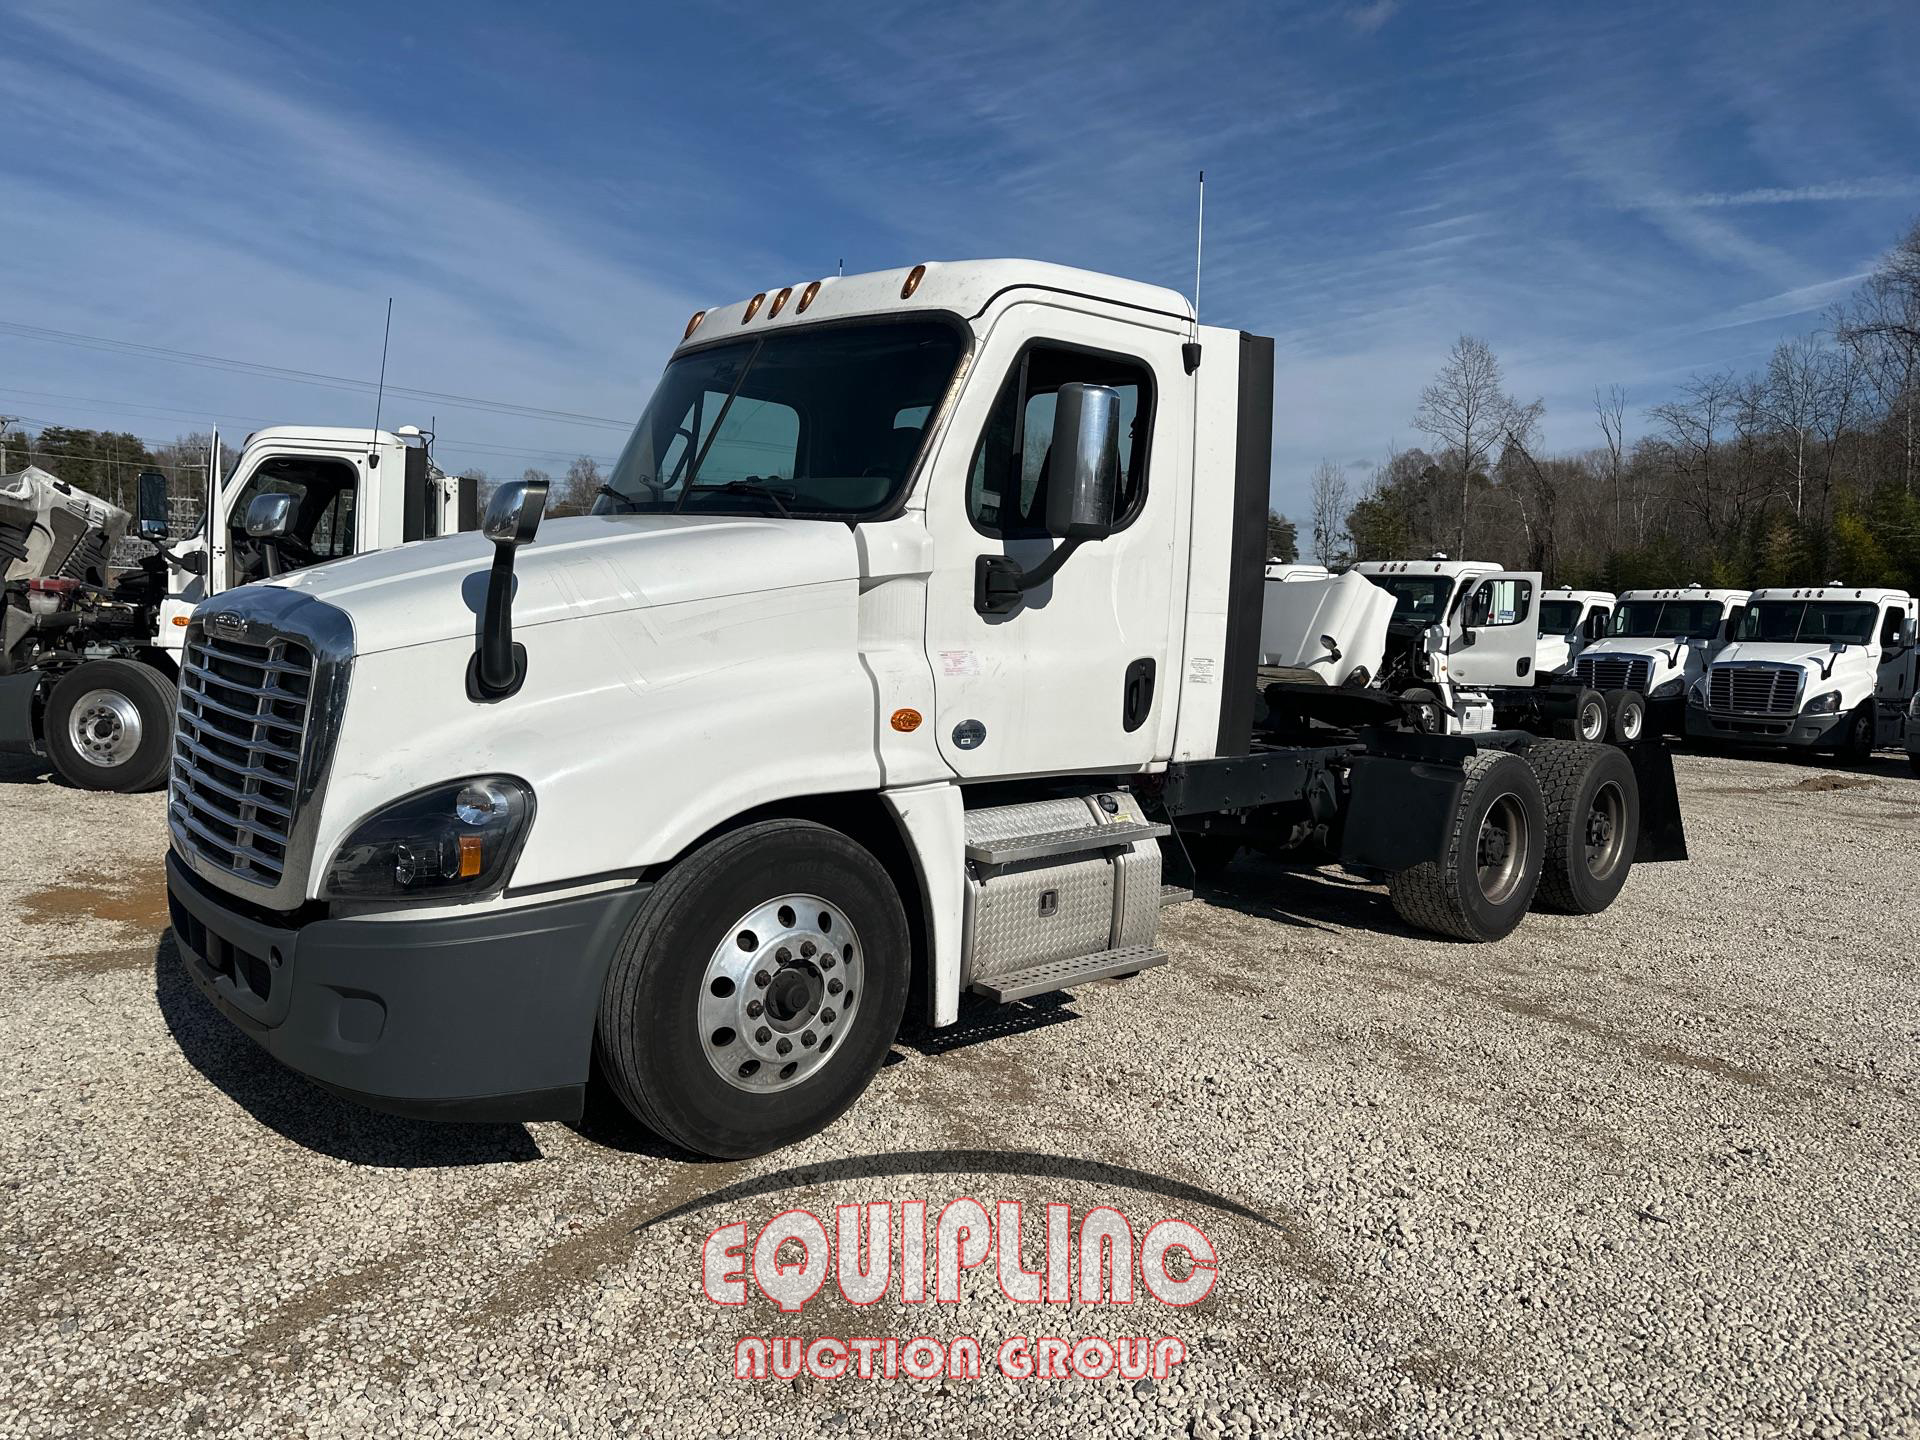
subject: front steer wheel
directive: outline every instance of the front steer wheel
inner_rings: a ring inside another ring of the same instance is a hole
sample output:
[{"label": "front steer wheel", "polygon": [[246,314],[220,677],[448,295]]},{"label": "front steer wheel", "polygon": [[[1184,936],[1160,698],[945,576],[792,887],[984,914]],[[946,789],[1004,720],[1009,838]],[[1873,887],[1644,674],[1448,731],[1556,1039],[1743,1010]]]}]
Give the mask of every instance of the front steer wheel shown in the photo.
[{"label": "front steer wheel", "polygon": [[901,903],[884,869],[870,853],[839,832],[811,822],[772,819],[720,836],[674,867],[655,889],[619,946],[608,975],[595,1032],[602,1072],[627,1110],[661,1136],[693,1152],[728,1159],[755,1156],[803,1138],[829,1125],[859,1097],[881,1065],[901,1021],[909,973],[909,938]]},{"label": "front steer wheel", "polygon": [[1412,926],[1469,941],[1493,941],[1510,933],[1527,913],[1540,878],[1544,847],[1545,813],[1539,785],[1527,763],[1512,753],[1491,750],[1476,753],[1465,762],[1466,778],[1444,856],[1405,869],[1392,877],[1389,893],[1398,915]]},{"label": "front steer wheel", "polygon": [[78,787],[99,791],[138,792],[163,786],[170,771],[177,692],[172,680],[153,668],[134,661],[112,658],[85,662],[64,675],[51,690],[43,719],[44,744],[58,775]]},{"label": "front steer wheel", "polygon": [[1526,751],[1543,793],[1546,810],[1546,853],[1536,904],[1538,909],[1570,914],[1596,914],[1606,909],[1619,894],[1631,869],[1639,828],[1639,797],[1634,767],[1626,754],[1613,746],[1565,741],[1537,741]]}]

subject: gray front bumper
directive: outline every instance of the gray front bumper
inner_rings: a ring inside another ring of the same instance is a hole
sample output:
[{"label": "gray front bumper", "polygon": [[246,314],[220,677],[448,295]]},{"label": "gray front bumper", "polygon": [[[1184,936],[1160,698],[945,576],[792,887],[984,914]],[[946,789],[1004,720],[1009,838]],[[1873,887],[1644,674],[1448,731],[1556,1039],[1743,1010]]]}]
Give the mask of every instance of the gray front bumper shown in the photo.
[{"label": "gray front bumper", "polygon": [[1771,745],[1804,749],[1834,748],[1843,740],[1850,715],[1845,713],[1810,716],[1757,716],[1721,714],[1695,706],[1688,706],[1686,722],[1688,736],[1732,743]]},{"label": "gray front bumper", "polygon": [[423,1118],[483,1121],[578,1120],[590,1069],[594,1023],[611,955],[651,887],[644,886],[486,914],[394,920],[319,919],[290,926],[244,912],[168,854],[167,873],[172,926],[186,971],[218,1009],[280,1062],[341,1095],[380,1110]]}]

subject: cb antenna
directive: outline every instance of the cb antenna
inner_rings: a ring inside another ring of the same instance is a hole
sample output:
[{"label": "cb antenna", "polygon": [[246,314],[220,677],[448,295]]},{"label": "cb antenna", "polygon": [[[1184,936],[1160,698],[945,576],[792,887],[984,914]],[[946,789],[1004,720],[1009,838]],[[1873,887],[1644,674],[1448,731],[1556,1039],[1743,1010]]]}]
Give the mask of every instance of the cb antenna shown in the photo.
[{"label": "cb antenna", "polygon": [[370,447],[369,466],[378,466],[378,434],[380,425],[384,391],[384,376],[388,358],[393,300],[390,296],[387,303],[379,381],[376,396],[376,409]]},{"label": "cb antenna", "polygon": [[1205,172],[1200,170],[1198,180],[1198,207],[1196,225],[1196,251],[1194,301],[1194,322],[1197,330],[1199,317],[1204,227],[1204,198]]}]

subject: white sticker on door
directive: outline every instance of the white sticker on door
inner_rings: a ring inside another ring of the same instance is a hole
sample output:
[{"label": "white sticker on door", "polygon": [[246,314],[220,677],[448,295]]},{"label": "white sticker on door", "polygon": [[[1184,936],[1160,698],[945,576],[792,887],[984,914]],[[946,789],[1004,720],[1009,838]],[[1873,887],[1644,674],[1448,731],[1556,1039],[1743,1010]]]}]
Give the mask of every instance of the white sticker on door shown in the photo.
[{"label": "white sticker on door", "polygon": [[1187,680],[1189,684],[1202,685],[1211,685],[1215,677],[1215,657],[1194,656],[1189,658]]},{"label": "white sticker on door", "polygon": [[943,675],[949,676],[976,676],[980,674],[979,660],[976,652],[961,650],[939,651]]}]

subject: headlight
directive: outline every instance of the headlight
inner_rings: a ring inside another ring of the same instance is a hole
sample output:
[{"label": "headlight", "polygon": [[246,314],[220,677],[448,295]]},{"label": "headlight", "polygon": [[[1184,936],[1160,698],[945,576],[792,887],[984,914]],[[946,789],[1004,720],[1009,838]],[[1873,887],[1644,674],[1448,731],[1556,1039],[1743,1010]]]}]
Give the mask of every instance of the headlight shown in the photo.
[{"label": "headlight", "polygon": [[1686,682],[1684,676],[1676,676],[1661,683],[1653,688],[1649,694],[1649,699],[1664,699],[1680,695],[1685,687]]},{"label": "headlight", "polygon": [[1841,697],[1839,691],[1829,691],[1817,696],[1806,705],[1803,713],[1810,715],[1836,713],[1839,709]]},{"label": "headlight", "polygon": [[1694,681],[1687,691],[1687,705],[1697,708],[1706,708],[1708,704],[1707,677],[1703,675]]},{"label": "headlight", "polygon": [[533,815],[533,792],[522,782],[506,776],[482,776],[423,789],[380,809],[359,823],[335,852],[321,888],[322,897],[336,899],[409,898],[460,899],[491,895],[504,887]]}]

